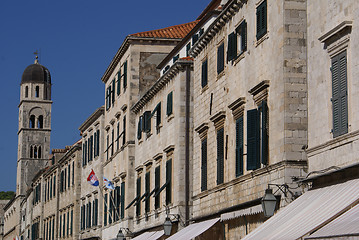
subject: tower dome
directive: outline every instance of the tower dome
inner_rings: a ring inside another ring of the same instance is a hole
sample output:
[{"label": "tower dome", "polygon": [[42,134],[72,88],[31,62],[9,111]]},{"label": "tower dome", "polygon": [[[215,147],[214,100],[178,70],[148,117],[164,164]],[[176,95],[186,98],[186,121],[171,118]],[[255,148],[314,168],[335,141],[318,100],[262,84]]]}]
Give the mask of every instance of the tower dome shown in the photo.
[{"label": "tower dome", "polygon": [[47,83],[51,84],[51,77],[50,73],[48,69],[42,65],[38,63],[37,58],[35,62],[35,63],[28,66],[24,71],[22,77],[21,84],[26,83]]}]

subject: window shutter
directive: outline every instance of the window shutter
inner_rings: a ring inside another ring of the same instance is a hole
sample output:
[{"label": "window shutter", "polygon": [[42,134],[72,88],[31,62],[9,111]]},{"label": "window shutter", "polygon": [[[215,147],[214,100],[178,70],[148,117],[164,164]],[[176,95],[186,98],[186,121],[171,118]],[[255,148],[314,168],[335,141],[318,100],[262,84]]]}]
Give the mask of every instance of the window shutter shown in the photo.
[{"label": "window shutter", "polygon": [[[138,178],[137,179],[136,187],[136,192],[137,194],[136,195],[138,200],[141,196],[141,177],[140,177]],[[139,200],[136,204],[136,216],[139,216],[141,212],[141,205]]]},{"label": "window shutter", "polygon": [[142,137],[142,124],[143,118],[141,115],[139,118],[138,125],[137,134],[137,138],[139,141]]},{"label": "window shutter", "polygon": [[151,130],[151,112],[149,111],[145,111],[143,116],[144,120],[144,131],[146,132],[150,132]]},{"label": "window shutter", "polygon": [[267,165],[268,163],[268,149],[269,147],[268,142],[269,138],[268,133],[268,123],[269,125],[268,118],[268,109],[267,102],[264,100],[261,105],[262,118],[262,122],[261,143],[261,162],[263,165]]},{"label": "window shutter", "polygon": [[207,190],[207,138],[203,140],[202,139],[201,148],[201,158],[202,156],[201,162],[202,160],[201,167],[201,191],[203,191]]},{"label": "window shutter", "polygon": [[333,137],[336,137],[348,132],[348,120],[347,97],[347,69],[346,54],[346,50],[338,55],[332,58],[332,65],[331,69],[332,71],[332,94],[333,116]]},{"label": "window shutter", "polygon": [[189,55],[189,52],[191,48],[191,43],[188,43],[186,46],[186,57],[190,56]]},{"label": "window shutter", "polygon": [[157,111],[155,112],[157,112],[156,117],[156,125],[158,128],[161,123],[161,101],[156,107]]},{"label": "window shutter", "polygon": [[231,60],[235,59],[235,58],[237,54],[237,34],[234,32],[233,32],[228,35],[228,42],[227,57],[227,61],[231,61]]},{"label": "window shutter", "polygon": [[69,227],[70,229],[69,221],[70,219],[69,212],[67,212],[67,226],[66,233],[68,237],[69,233]]},{"label": "window shutter", "polygon": [[73,233],[73,210],[71,210],[71,218],[70,231],[70,235],[74,234]]},{"label": "window shutter", "polygon": [[206,86],[208,82],[208,59],[206,59],[202,64],[202,76],[201,80],[202,88]]},{"label": "window shutter", "polygon": [[56,176],[54,176],[53,185],[53,197],[57,196],[56,195],[56,183],[57,185],[56,180]]},{"label": "window shutter", "polygon": [[117,95],[120,95],[120,91],[121,81],[121,68],[117,74]]},{"label": "window shutter", "polygon": [[120,202],[121,210],[121,219],[123,219],[125,214],[124,215],[125,207],[125,182],[122,182],[121,185],[121,204]]},{"label": "window shutter", "polygon": [[222,184],[224,181],[224,129],[222,128],[217,131],[217,185],[220,184]]},{"label": "window shutter", "polygon": [[124,90],[127,86],[127,60],[124,64],[124,73],[123,86]]},{"label": "window shutter", "polygon": [[258,41],[267,31],[267,5],[265,0],[264,2],[260,4],[257,8],[256,14],[257,16],[257,33],[256,37]]},{"label": "window shutter", "polygon": [[247,111],[247,170],[254,170],[260,167],[259,155],[260,149],[259,150],[260,145],[259,140],[259,114],[257,109],[255,109]]},{"label": "window shutter", "polygon": [[173,57],[173,63],[175,63],[179,58],[179,54],[177,54],[177,55]]},{"label": "window shutter", "polygon": [[172,114],[173,108],[172,110],[173,102],[173,92],[170,92],[167,96],[167,110],[166,115],[169,116]]},{"label": "window shutter", "polygon": [[218,47],[217,52],[217,74],[221,73],[224,69],[224,43],[223,43]]},{"label": "window shutter", "polygon": [[[155,168],[155,189],[157,189],[157,191],[160,187],[160,166],[159,166]],[[157,195],[155,198],[155,207],[156,209],[160,207],[160,195]]]},{"label": "window shutter", "polygon": [[198,34],[194,34],[192,37],[192,46],[197,42],[199,37]]},{"label": "window shutter", "polygon": [[115,79],[113,79],[112,82],[112,103],[116,102],[115,101]]},{"label": "window shutter", "polygon": [[238,177],[242,175],[243,175],[243,116],[242,116],[236,120],[236,175],[234,176]]},{"label": "window shutter", "polygon": [[115,191],[115,199],[116,213],[115,217],[116,221],[119,220],[120,213],[120,209],[121,195],[121,190],[120,186],[116,186]]},{"label": "window shutter", "polygon": [[99,156],[99,152],[100,140],[100,130],[97,130],[97,152]]},{"label": "window shutter", "polygon": [[107,192],[104,196],[104,226],[108,225],[107,224]]},{"label": "window shutter", "polygon": [[124,116],[123,119],[123,125],[122,140],[122,145],[125,145],[126,141],[126,116]]},{"label": "window shutter", "polygon": [[240,27],[241,29],[241,51],[243,52],[247,50],[247,24],[245,20],[241,23]]},{"label": "window shutter", "polygon": [[[145,191],[148,195],[150,192],[150,172],[147,172],[145,175]],[[150,211],[150,198],[148,198],[145,202],[145,211],[148,212]]]},{"label": "window shutter", "polygon": [[172,159],[171,159],[166,162],[166,182],[169,184],[166,187],[166,204],[168,205],[172,200]]}]

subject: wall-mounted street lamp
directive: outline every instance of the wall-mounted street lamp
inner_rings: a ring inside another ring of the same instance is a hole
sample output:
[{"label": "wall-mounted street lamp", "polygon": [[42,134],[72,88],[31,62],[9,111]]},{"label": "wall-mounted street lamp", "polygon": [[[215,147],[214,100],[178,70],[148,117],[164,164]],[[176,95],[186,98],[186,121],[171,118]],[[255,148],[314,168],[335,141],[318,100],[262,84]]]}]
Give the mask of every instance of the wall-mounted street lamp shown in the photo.
[{"label": "wall-mounted street lamp", "polygon": [[127,235],[132,233],[131,232],[128,228],[120,228],[118,233],[116,237],[117,240],[125,240]]},{"label": "wall-mounted street lamp", "polygon": [[164,229],[164,235],[166,236],[170,236],[171,234],[172,227],[173,223],[170,217],[171,216],[173,216],[175,220],[182,222],[181,221],[179,214],[170,214],[170,211],[168,206],[164,206],[166,207],[166,217],[165,221],[163,225]]},{"label": "wall-mounted street lamp", "polygon": [[287,193],[289,192],[293,195],[292,196],[293,199],[294,195],[289,189],[289,186],[286,184],[268,184],[268,188],[265,190],[265,194],[261,200],[262,208],[263,208],[263,212],[266,217],[270,217],[274,215],[274,212],[277,205],[277,199],[273,193],[272,188],[271,190],[270,186],[276,186],[281,192],[283,192],[284,196],[287,197]]}]

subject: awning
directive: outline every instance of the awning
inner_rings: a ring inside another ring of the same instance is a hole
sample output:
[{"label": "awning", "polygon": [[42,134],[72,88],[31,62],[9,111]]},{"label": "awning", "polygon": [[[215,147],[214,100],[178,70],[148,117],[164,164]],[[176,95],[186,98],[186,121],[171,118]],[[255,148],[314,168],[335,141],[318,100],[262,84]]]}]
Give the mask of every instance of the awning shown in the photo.
[{"label": "awning", "polygon": [[259,240],[269,240],[273,239],[278,240],[298,239],[308,234],[320,226],[322,226],[336,217],[343,212],[356,201],[359,199],[359,178],[342,183],[318,189],[308,191],[287,206],[281,209],[273,216],[245,237],[244,239]]},{"label": "awning", "polygon": [[161,237],[164,233],[164,231],[162,230],[160,231],[146,232],[132,239],[133,240],[156,240]]},{"label": "awning", "polygon": [[210,220],[192,224],[186,227],[170,237],[165,240],[182,240],[184,239],[189,240],[194,238],[201,234],[207,230],[217,222],[218,222],[220,218],[215,218],[217,219],[212,219]]},{"label": "awning", "polygon": [[305,239],[329,238],[341,237],[352,236],[359,236],[359,205],[356,205],[356,206],[346,212],[342,215],[320,229]]},{"label": "awning", "polygon": [[244,209],[227,213],[221,214],[220,219],[221,221],[225,221],[236,218],[243,216],[252,215],[257,214],[263,212],[262,205],[258,205]]}]

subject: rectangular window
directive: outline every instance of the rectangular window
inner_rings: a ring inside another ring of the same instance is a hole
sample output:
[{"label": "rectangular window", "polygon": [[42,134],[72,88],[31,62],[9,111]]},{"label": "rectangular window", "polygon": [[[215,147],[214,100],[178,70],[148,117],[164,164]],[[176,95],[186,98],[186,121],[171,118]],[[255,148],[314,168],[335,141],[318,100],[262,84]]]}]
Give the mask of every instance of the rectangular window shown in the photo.
[{"label": "rectangular window", "polygon": [[156,115],[156,127],[158,128],[161,123],[161,103],[162,102],[158,103],[152,112],[150,117],[152,118],[152,117]]},{"label": "rectangular window", "polygon": [[167,182],[166,191],[166,205],[170,204],[172,200],[172,159],[169,159],[166,163],[166,184]]},{"label": "rectangular window", "polygon": [[224,129],[222,128],[217,131],[217,185],[222,184],[224,181]]},{"label": "rectangular window", "polygon": [[202,88],[206,86],[207,86],[208,82],[208,59],[206,59],[206,60],[202,62],[202,67],[201,82]]},{"label": "rectangular window", "polygon": [[60,213],[59,220],[59,229],[58,227],[59,231],[59,236],[61,239],[61,235],[62,223],[62,216]]},{"label": "rectangular window", "polygon": [[114,189],[114,193],[115,197],[114,195],[115,207],[115,220],[118,221],[119,219],[120,213],[120,209],[121,195],[121,191],[120,186],[116,186],[115,191]]},{"label": "rectangular window", "polygon": [[69,163],[68,168],[68,181],[67,179],[68,189],[70,187],[71,179],[71,166]]},{"label": "rectangular window", "polygon": [[169,116],[173,113],[173,92],[170,92],[167,96],[167,108],[166,115]]},{"label": "rectangular window", "polygon": [[217,74],[220,74],[224,69],[224,43],[222,43],[217,49]]},{"label": "rectangular window", "polygon": [[267,32],[267,4],[266,0],[265,0],[258,6],[256,11],[257,23],[257,32],[256,37],[258,41],[261,37],[263,37]]},{"label": "rectangular window", "polygon": [[111,142],[110,146],[111,152],[111,156],[113,156],[114,152],[114,129],[112,129],[111,136]]},{"label": "rectangular window", "polygon": [[53,197],[55,197],[56,193],[56,183],[57,185],[56,180],[56,176],[54,176],[53,179],[54,179],[53,182]]},{"label": "rectangular window", "polygon": [[143,116],[140,116],[139,118],[137,132],[137,138],[139,141],[142,137],[142,130],[143,126],[142,128],[143,120]]},{"label": "rectangular window", "polygon": [[115,85],[116,87],[115,83],[115,79],[113,79],[112,82],[112,90],[111,94],[112,100],[112,106],[115,101]]},{"label": "rectangular window", "polygon": [[145,111],[143,116],[144,120],[144,131],[148,133],[149,132],[151,131],[151,111]]},{"label": "rectangular window", "polygon": [[[155,192],[157,192],[160,188],[160,166],[159,166],[155,168]],[[157,210],[160,206],[160,195],[156,195],[158,196],[155,196],[155,207]]]},{"label": "rectangular window", "polygon": [[117,136],[116,140],[117,150],[119,150],[119,145],[120,131],[120,124],[118,121],[117,126]]},{"label": "rectangular window", "polygon": [[198,34],[194,34],[192,37],[192,46],[198,41],[199,35]]},{"label": "rectangular window", "polygon": [[238,177],[242,175],[243,175],[243,116],[242,116],[236,120],[236,146],[235,165],[236,170],[235,172],[235,176]]},{"label": "rectangular window", "polygon": [[107,224],[107,192],[104,196],[104,226],[108,225]]},{"label": "rectangular window", "polygon": [[236,45],[240,46],[239,47],[237,54],[238,56],[247,50],[247,25],[246,20],[243,20],[242,22],[236,29],[237,36],[239,36],[239,39],[240,43]]},{"label": "rectangular window", "polygon": [[331,61],[332,61],[331,71],[332,75],[332,100],[333,122],[333,128],[332,130],[333,134],[333,138],[344,134],[348,132],[348,113],[347,80],[347,62],[346,51],[345,51],[333,57]]},{"label": "rectangular window", "polygon": [[262,101],[262,102],[258,109],[254,109],[247,111],[247,170],[254,170],[260,168],[261,164],[266,165],[268,164],[268,126],[269,122],[268,117],[268,109],[266,101]]},{"label": "rectangular window", "polygon": [[123,147],[126,143],[126,116],[124,116],[123,119],[123,125],[122,140],[122,145]]},{"label": "rectangular window", "polygon": [[201,191],[203,191],[207,190],[207,138],[206,138],[202,140],[201,145]]},{"label": "rectangular window", "polygon": [[191,48],[191,43],[188,43],[186,46],[186,57],[190,56],[189,55],[189,52]]},{"label": "rectangular window", "polygon": [[228,35],[228,42],[227,57],[227,61],[230,61],[236,58],[237,54],[237,37],[235,32],[233,32]]},{"label": "rectangular window", "polygon": [[173,57],[173,63],[175,63],[179,58],[179,54],[177,54],[177,55]]}]

